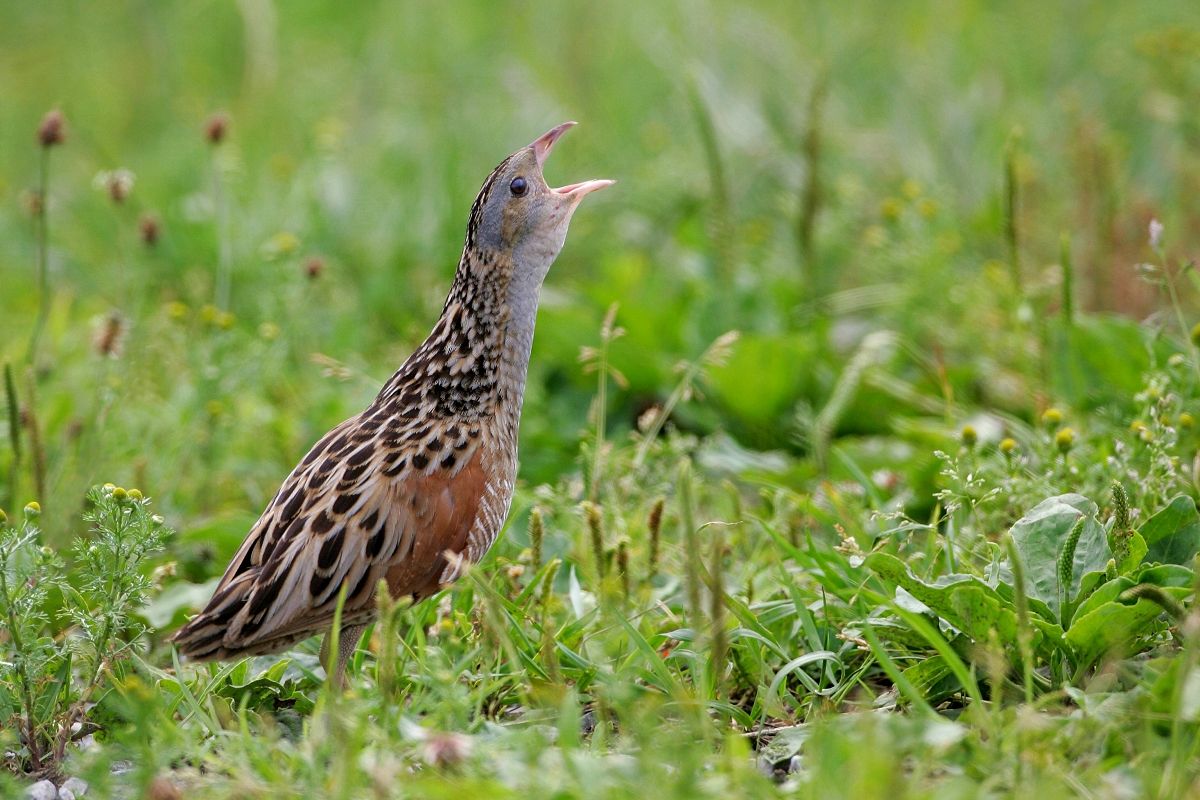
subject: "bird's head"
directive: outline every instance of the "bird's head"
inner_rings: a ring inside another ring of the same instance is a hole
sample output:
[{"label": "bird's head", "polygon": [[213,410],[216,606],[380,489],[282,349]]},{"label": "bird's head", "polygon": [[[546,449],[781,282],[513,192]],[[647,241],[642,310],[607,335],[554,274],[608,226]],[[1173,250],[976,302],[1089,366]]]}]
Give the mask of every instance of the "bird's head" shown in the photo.
[{"label": "bird's head", "polygon": [[543,175],[543,167],[557,140],[576,122],[566,122],[555,127],[501,162],[485,182],[473,205],[467,232],[467,246],[511,258],[517,270],[539,273],[542,278],[563,246],[571,217],[585,195],[613,184],[612,180],[590,180],[557,188],[549,187]]}]

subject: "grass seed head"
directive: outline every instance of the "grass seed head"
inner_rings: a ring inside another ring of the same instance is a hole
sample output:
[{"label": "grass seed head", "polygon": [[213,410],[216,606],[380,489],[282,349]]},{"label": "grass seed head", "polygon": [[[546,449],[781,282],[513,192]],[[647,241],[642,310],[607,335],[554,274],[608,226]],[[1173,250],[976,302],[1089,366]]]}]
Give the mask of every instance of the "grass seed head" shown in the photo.
[{"label": "grass seed head", "polygon": [[135,180],[134,174],[127,169],[116,169],[109,171],[104,171],[97,174],[93,185],[99,190],[107,194],[114,204],[120,205],[124,203],[132,191]]},{"label": "grass seed head", "polygon": [[624,598],[628,600],[630,593],[629,559],[628,552],[628,541],[622,538],[618,543],[616,556],[617,566]]},{"label": "grass seed head", "polygon": [[665,498],[659,497],[654,503],[650,511],[648,519],[649,546],[647,579],[652,579],[657,573],[658,564],[661,542],[661,527],[665,502]]},{"label": "grass seed head", "polygon": [[529,533],[532,550],[532,562],[535,568],[540,567],[542,560],[544,533],[544,522],[541,509],[535,506],[530,512]]},{"label": "grass seed head", "polygon": [[123,349],[124,341],[128,326],[125,319],[120,313],[113,311],[103,318],[93,337],[94,348],[99,356],[111,358],[119,358]]},{"label": "grass seed head", "polygon": [[581,505],[588,530],[598,577],[602,579],[606,572],[604,556],[603,518],[600,506],[590,501],[584,501]]},{"label": "grass seed head", "polygon": [[213,145],[219,145],[226,137],[228,133],[229,121],[228,116],[222,113],[218,113],[211,116],[206,122],[204,128],[204,135],[206,140]]},{"label": "grass seed head", "polygon": [[161,233],[161,223],[158,217],[151,213],[141,215],[138,224],[139,237],[145,246],[153,247],[158,243]]},{"label": "grass seed head", "polygon": [[1078,544],[1085,526],[1087,518],[1081,515],[1070,531],[1059,556],[1057,567],[1059,581],[1064,600],[1069,596],[1070,590],[1074,575],[1074,559]]},{"label": "grass seed head", "polygon": [[41,147],[48,148],[64,143],[66,134],[65,118],[60,110],[55,109],[46,113],[39,125],[37,131],[37,137]]}]

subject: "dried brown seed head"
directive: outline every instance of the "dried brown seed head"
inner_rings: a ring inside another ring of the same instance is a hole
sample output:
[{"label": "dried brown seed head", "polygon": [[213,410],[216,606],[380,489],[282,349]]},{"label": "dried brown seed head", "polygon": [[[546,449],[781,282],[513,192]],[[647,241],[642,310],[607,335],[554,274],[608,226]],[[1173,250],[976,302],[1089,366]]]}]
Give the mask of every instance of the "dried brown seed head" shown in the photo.
[{"label": "dried brown seed head", "polygon": [[148,246],[153,246],[157,244],[161,233],[161,223],[159,219],[155,214],[147,213],[140,218],[138,225],[139,235],[143,243]]},{"label": "dried brown seed head", "polygon": [[42,119],[37,130],[37,138],[42,147],[51,147],[63,143],[65,136],[65,118],[60,110],[55,109],[46,113]]},{"label": "dried brown seed head", "polygon": [[229,122],[228,116],[222,113],[218,113],[210,117],[207,121],[204,128],[204,134],[206,139],[210,144],[217,145],[221,143],[225,138],[228,132]]}]

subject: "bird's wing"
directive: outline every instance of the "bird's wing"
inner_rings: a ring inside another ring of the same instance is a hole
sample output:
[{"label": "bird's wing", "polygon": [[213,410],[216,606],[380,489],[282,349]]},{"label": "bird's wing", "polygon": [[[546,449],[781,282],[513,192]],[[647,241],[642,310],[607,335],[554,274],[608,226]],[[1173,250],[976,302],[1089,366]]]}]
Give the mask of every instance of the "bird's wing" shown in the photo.
[{"label": "bird's wing", "polygon": [[397,432],[365,415],[348,420],[321,439],[287,479],[241,546],[205,610],[173,637],[182,652],[192,658],[222,658],[241,652],[269,652],[330,626],[340,591],[345,587],[344,620],[370,615],[373,608],[375,584],[385,577],[393,594],[425,595],[435,591],[448,567],[445,552],[464,553],[488,486],[478,435],[445,436],[426,428]]}]

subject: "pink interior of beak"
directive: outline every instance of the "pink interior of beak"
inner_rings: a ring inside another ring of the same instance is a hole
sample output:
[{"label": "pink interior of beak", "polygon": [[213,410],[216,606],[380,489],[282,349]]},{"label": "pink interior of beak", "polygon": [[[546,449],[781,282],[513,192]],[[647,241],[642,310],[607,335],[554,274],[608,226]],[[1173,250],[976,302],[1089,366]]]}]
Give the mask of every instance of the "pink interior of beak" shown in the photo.
[{"label": "pink interior of beak", "polygon": [[[529,146],[533,148],[539,170],[543,167],[556,141],[569,129],[578,123],[569,120],[555,127],[538,138]],[[577,200],[589,193],[607,187],[616,181],[601,179],[580,182],[557,188],[551,190],[557,194],[572,196]]]},{"label": "pink interior of beak", "polygon": [[573,121],[567,121],[553,128],[534,141],[530,146],[533,148],[539,168],[543,167],[545,162],[551,151],[555,143],[568,129],[578,124]]}]

